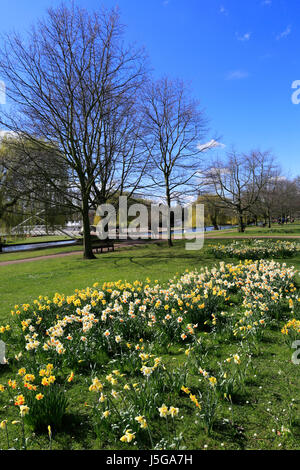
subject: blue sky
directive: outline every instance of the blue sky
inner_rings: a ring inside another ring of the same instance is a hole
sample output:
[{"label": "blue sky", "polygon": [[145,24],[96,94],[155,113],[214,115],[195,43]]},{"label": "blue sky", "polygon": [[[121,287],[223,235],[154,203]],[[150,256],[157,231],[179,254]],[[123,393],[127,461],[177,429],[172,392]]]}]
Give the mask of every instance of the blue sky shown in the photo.
[{"label": "blue sky", "polygon": [[[291,104],[292,82],[300,79],[300,0],[294,0],[77,0],[77,4],[92,10],[104,5],[109,7],[119,5],[122,21],[127,26],[126,38],[146,47],[156,77],[165,74],[183,79],[190,83],[195,98],[199,99],[210,120],[211,135],[218,134],[226,147],[221,152],[234,146],[237,150],[245,152],[251,149],[271,150],[278,159],[286,176],[294,176],[300,173],[300,105]],[[44,14],[48,6],[60,4],[60,0],[11,0],[1,5],[1,31],[13,29],[25,31],[36,18]]]}]

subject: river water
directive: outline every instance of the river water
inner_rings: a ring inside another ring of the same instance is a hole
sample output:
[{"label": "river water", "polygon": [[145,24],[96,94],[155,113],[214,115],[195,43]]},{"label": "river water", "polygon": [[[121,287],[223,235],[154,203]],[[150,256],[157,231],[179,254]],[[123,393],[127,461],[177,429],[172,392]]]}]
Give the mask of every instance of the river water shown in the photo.
[{"label": "river water", "polygon": [[37,249],[44,248],[50,248],[62,246],[70,246],[74,244],[76,244],[77,240],[65,240],[63,241],[57,241],[49,242],[21,244],[14,245],[10,246],[6,246],[2,248],[2,252],[4,253],[8,253],[18,251],[24,251]]}]

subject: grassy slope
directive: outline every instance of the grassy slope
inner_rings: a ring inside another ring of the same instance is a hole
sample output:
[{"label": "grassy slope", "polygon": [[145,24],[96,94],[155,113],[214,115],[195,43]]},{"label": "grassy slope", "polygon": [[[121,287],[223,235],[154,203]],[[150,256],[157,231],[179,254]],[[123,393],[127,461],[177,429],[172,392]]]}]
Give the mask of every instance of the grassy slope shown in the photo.
[{"label": "grassy slope", "polygon": [[[56,292],[71,294],[75,288],[84,288],[96,282],[113,281],[124,279],[131,281],[148,277],[152,280],[158,279],[162,284],[178,272],[182,272],[186,269],[200,268],[201,266],[214,264],[215,261],[205,248],[199,251],[186,251],[184,242],[177,241],[174,248],[170,249],[164,244],[143,246],[99,255],[97,259],[88,261],[83,260],[81,254],[4,266],[0,266],[0,321],[9,318],[11,308],[17,303],[29,303],[40,295],[52,295]],[[300,268],[300,257],[288,259],[288,263]],[[227,261],[232,262],[229,258]]]},{"label": "grassy slope", "polygon": [[[286,424],[288,406],[292,399],[296,400],[296,415],[300,408],[300,384],[299,367],[291,363],[291,350],[285,345],[278,325],[274,330],[270,330],[259,351],[253,356],[253,364],[256,370],[256,375],[247,387],[247,397],[233,403],[224,402],[219,413],[222,417],[211,437],[206,436],[183,399],[177,403],[185,416],[182,426],[190,449],[203,449],[205,445],[210,449],[276,449],[280,448],[297,449],[300,445],[300,422],[295,422],[292,435],[276,435],[272,430]],[[98,281],[124,279],[159,279],[162,283],[178,272],[216,263],[205,250],[185,252],[183,243],[177,242],[175,248],[170,250],[165,246],[150,246],[102,255],[96,260],[85,262],[78,256],[0,267],[0,323],[9,318],[10,307],[16,303],[29,302],[40,294],[50,295],[57,291],[70,293],[76,288],[84,287]],[[72,388],[69,412],[71,417],[79,416],[82,427],[71,421],[65,432],[55,435],[54,448],[68,449],[101,448],[101,443],[95,440],[91,431],[85,423],[86,412],[82,403],[82,394],[86,387],[88,377],[82,376]],[[224,360],[230,353],[234,353],[238,345],[219,337],[218,342],[211,345],[211,353],[215,360]],[[179,353],[165,358],[171,365],[175,356],[178,362],[186,358]],[[300,257],[289,259],[288,263],[300,268]],[[38,441],[42,447],[47,447],[47,439],[39,436]],[[6,412],[1,412],[0,419],[6,418]],[[125,448],[119,443],[115,448]],[[227,419],[233,423],[229,427]],[[234,263],[238,260],[226,260]]]},{"label": "grassy slope", "polygon": [[113,281],[120,279],[131,281],[138,279],[145,279],[148,275],[152,280],[157,279],[161,282],[165,282],[177,272],[183,271],[187,268],[191,269],[212,262],[211,257],[204,251],[185,251],[183,243],[177,242],[175,249],[170,249],[165,245],[160,244],[128,249],[117,252],[104,253],[95,260],[85,261],[80,254],[69,257],[56,258],[0,267],[0,319],[8,318],[10,310],[16,303],[29,303],[40,295],[52,295],[56,292],[72,293],[75,288],[84,288],[96,282]]}]

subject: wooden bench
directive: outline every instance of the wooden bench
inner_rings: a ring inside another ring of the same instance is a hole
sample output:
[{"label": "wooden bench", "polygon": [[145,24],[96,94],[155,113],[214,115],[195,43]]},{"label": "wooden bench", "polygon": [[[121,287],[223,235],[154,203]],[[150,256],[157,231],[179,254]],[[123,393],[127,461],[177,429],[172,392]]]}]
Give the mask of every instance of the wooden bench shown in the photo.
[{"label": "wooden bench", "polygon": [[109,250],[114,251],[114,242],[110,240],[102,240],[104,241],[100,241],[92,246],[93,252],[98,253],[99,253],[99,249],[101,254],[102,253],[104,248],[106,248],[108,252]]}]

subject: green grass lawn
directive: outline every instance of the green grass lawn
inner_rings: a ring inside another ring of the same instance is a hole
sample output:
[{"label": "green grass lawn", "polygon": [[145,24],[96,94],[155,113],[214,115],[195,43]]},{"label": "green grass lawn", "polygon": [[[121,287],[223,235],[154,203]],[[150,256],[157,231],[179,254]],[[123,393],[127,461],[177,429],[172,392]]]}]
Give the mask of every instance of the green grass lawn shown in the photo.
[{"label": "green grass lawn", "polygon": [[[120,279],[131,281],[138,279],[144,279],[149,276],[152,280],[157,279],[161,282],[165,282],[177,272],[181,272],[188,268],[192,269],[200,266],[213,263],[213,259],[205,250],[197,251],[186,251],[184,242],[176,242],[175,247],[170,249],[164,244],[150,245],[124,249],[115,252],[103,253],[94,260],[84,261],[81,254],[77,255],[4,266],[0,266],[0,320],[9,317],[11,308],[18,303],[29,303],[40,295],[52,295],[56,292],[71,294],[75,288],[84,288],[96,282],[102,283],[106,281],[116,281]],[[13,255],[11,259],[16,259]],[[34,253],[39,256],[38,252]]]},{"label": "green grass lawn", "polygon": [[[100,254],[95,260],[84,261],[81,254],[58,258],[49,259],[10,265],[0,266],[0,321],[9,318],[11,310],[15,304],[31,302],[40,295],[52,296],[57,292],[71,295],[75,288],[84,288],[91,285],[95,282],[116,281],[120,279],[131,281],[138,279],[144,280],[146,277],[164,283],[177,273],[181,273],[186,269],[190,270],[220,262],[214,260],[211,254],[205,249],[197,251],[186,251],[184,241],[176,241],[174,248],[168,248],[165,243],[127,248],[119,251]],[[46,254],[60,253],[61,249],[49,249],[31,253],[31,256],[39,256]],[[3,254],[0,259],[4,261],[24,258],[24,254]],[[287,263],[300,267],[300,256],[288,260]],[[64,248],[63,251],[74,251],[74,246],[68,249]],[[210,240],[205,246],[215,242]],[[229,239],[221,242],[230,243]],[[228,262],[234,261],[228,258]]]},{"label": "green grass lawn", "polygon": [[[247,389],[245,393],[235,397],[232,402],[224,400],[220,404],[219,417],[211,434],[207,436],[198,420],[191,412],[185,398],[169,397],[185,416],[181,429],[185,437],[185,445],[190,449],[300,449],[300,381],[299,366],[292,364],[291,359],[292,350],[284,343],[283,336],[280,331],[290,312],[286,312],[286,318],[282,318],[267,331],[258,347],[252,351],[252,366],[255,372],[247,382]],[[0,325],[10,321],[10,311],[15,304],[30,303],[41,294],[51,296],[56,292],[71,294],[75,288],[84,288],[98,282],[124,280],[133,281],[137,279],[144,280],[148,277],[153,281],[157,280],[163,284],[176,274],[196,268],[218,264],[220,260],[215,261],[205,248],[199,251],[185,251],[184,242],[176,241],[174,247],[170,249],[164,244],[150,245],[99,255],[96,260],[84,261],[79,254],[69,257],[45,260],[0,267]],[[67,420],[63,431],[55,434],[53,440],[53,449],[84,449],[111,448],[96,438],[87,419],[88,413],[83,401],[90,403],[90,396],[84,395],[90,380],[90,369],[76,375],[75,384],[70,388]],[[241,345],[237,340],[218,334],[211,337],[204,332],[200,334],[205,342],[206,354],[211,362],[211,366],[226,359],[229,354],[234,354]],[[160,355],[169,369],[184,363],[186,356],[180,348],[174,348],[167,354],[158,347],[155,353]],[[46,435],[36,435],[32,442],[32,448],[48,448],[48,440]],[[8,366],[0,372],[0,383],[12,376]],[[300,268],[300,256],[286,260],[287,264]],[[0,408],[0,419],[14,419],[14,415]],[[5,436],[0,430],[0,447],[4,446]],[[113,449],[124,449],[124,445],[117,441]],[[290,403],[294,403],[293,418],[290,417]],[[225,259],[224,261],[237,264],[239,259]],[[231,240],[222,240],[223,244]]]},{"label": "green grass lawn", "polygon": [[251,236],[257,236],[258,238],[261,236],[285,236],[300,235],[300,223],[290,223],[282,225],[273,224],[271,228],[266,227],[262,227],[250,226],[246,227],[245,232],[243,233],[238,232],[237,228],[215,231],[207,232],[207,236],[212,236],[216,237],[221,238],[225,235],[230,237],[235,235],[244,237]]}]

